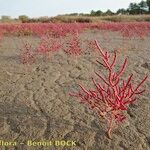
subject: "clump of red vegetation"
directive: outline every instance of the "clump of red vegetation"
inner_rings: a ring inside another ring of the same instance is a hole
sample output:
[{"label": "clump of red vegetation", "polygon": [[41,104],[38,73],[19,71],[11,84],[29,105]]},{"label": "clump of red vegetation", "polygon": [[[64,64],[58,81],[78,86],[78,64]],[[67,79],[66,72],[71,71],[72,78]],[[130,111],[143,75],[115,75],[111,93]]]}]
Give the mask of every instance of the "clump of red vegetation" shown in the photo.
[{"label": "clump of red vegetation", "polygon": [[26,42],[23,42],[23,47],[21,48],[20,59],[21,63],[24,64],[31,64],[35,62],[35,51],[34,53],[35,50],[31,44]]},{"label": "clump of red vegetation", "polygon": [[77,56],[81,55],[82,51],[81,47],[80,46],[81,42],[80,41],[79,34],[77,33],[75,34],[73,34],[70,38],[68,42],[65,44],[67,45],[65,49],[64,47],[65,54],[66,53],[70,55]]},{"label": "clump of red vegetation", "polygon": [[38,47],[37,48],[37,52],[41,54],[51,55],[50,54],[51,52],[55,52],[59,50],[61,49],[59,48],[62,48],[61,40],[58,38],[52,38],[52,37],[48,35],[43,37],[42,36],[41,41]]},{"label": "clump of red vegetation", "polygon": [[70,93],[70,95],[79,98],[81,103],[86,105],[91,109],[96,112],[98,116],[102,117],[107,122],[108,128],[107,133],[109,138],[111,138],[111,133],[113,128],[115,124],[119,122],[123,122],[126,117],[125,118],[124,111],[128,110],[128,105],[132,103],[136,100],[136,95],[138,95],[142,94],[145,90],[146,89],[140,89],[141,85],[145,82],[148,77],[147,75],[138,85],[134,86],[132,82],[131,82],[133,78],[133,74],[132,74],[125,80],[121,78],[125,70],[127,63],[127,57],[124,61],[119,71],[116,71],[115,67],[117,56],[116,52],[112,55],[111,56],[108,52],[104,52],[96,40],[95,42],[95,46],[98,50],[101,56],[103,62],[102,63],[98,60],[97,59],[97,63],[103,66],[107,71],[107,74],[104,78],[102,75],[97,72],[95,72],[96,75],[101,82],[96,81],[93,77],[92,81],[95,87],[94,89],[88,90],[84,88],[81,84],[79,84],[80,90],[78,93]]}]

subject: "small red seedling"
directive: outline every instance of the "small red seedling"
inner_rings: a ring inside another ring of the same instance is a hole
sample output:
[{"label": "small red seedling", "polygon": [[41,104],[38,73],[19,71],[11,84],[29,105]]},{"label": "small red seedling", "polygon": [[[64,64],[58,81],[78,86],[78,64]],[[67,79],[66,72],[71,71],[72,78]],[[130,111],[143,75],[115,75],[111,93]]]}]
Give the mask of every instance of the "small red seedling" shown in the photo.
[{"label": "small red seedling", "polygon": [[121,66],[119,71],[116,71],[115,67],[117,56],[116,52],[112,55],[111,56],[108,52],[104,52],[96,40],[95,41],[95,45],[99,52],[103,61],[102,63],[98,60],[97,59],[97,63],[101,65],[107,70],[107,74],[105,78],[97,72],[95,72],[96,76],[103,82],[98,82],[93,78],[92,77],[92,81],[95,87],[94,89],[90,90],[85,89],[81,84],[79,84],[80,90],[78,93],[70,93],[70,95],[79,98],[81,103],[85,104],[91,109],[94,111],[100,116],[105,119],[108,125],[108,128],[107,133],[109,138],[111,138],[111,133],[114,126],[114,123],[121,122],[126,118],[123,113],[123,112],[127,110],[128,105],[132,103],[136,100],[136,95],[138,95],[142,94],[145,90],[145,89],[140,90],[141,85],[143,84],[148,77],[147,75],[138,85],[134,86],[131,82],[133,78],[133,74],[132,74],[125,80],[121,79],[121,77],[125,70],[127,63],[127,57],[124,61],[123,65]]}]

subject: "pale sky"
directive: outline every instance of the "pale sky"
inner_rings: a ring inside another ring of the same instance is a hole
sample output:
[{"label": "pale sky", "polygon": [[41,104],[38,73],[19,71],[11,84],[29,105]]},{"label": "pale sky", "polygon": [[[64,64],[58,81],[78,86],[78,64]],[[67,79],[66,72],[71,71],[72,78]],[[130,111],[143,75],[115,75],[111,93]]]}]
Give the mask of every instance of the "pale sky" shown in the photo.
[{"label": "pale sky", "polygon": [[139,2],[142,0],[0,0],[0,16],[5,15],[7,15],[13,17],[17,17],[20,15],[26,15],[30,17],[49,16],[55,16],[59,14],[73,13],[77,12],[78,13],[88,13],[92,10],[100,10],[105,11],[108,9],[112,9],[110,10],[115,11],[120,8],[127,8],[131,2]]}]

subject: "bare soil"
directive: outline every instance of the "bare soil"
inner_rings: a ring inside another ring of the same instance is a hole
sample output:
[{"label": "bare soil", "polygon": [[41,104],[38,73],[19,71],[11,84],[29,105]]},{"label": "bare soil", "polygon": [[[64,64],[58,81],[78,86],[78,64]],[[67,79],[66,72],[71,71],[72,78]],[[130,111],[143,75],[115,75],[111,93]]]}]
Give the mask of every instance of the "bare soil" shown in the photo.
[{"label": "bare soil", "polygon": [[[80,36],[83,42],[82,47],[85,51],[82,55],[78,57],[68,56],[65,52],[61,51],[54,53],[47,59],[40,57],[33,65],[25,65],[20,63],[19,57],[21,38],[27,40],[36,45],[39,40],[37,37],[4,37],[1,43],[0,50],[0,140],[10,141],[25,142],[28,140],[38,141],[47,140],[71,140],[76,141],[76,146],[70,147],[58,147],[54,146],[48,147],[30,147],[25,144],[19,144],[14,147],[9,147],[5,148],[0,146],[0,149],[13,150],[53,150],[57,149],[64,150],[141,150],[150,150],[150,82],[148,79],[144,86],[147,90],[135,103],[130,105],[126,114],[127,120],[123,123],[113,130],[113,137],[111,141],[106,135],[107,124],[85,106],[79,103],[77,99],[69,96],[69,92],[71,92],[78,89],[77,83],[81,83],[88,88],[92,87],[91,76],[94,76],[94,71],[97,70],[102,73],[104,69],[98,66],[95,61],[99,56],[98,52],[91,51],[87,45],[85,40],[97,39],[102,47],[110,52],[114,50],[118,50],[118,62],[116,68],[122,63],[125,57],[128,57],[128,65],[124,76],[126,77],[133,72],[134,76],[134,80],[135,86],[145,75],[150,73],[150,37],[146,37],[143,39],[136,38],[128,39],[123,39],[118,33],[98,31],[97,30],[83,32]],[[125,49],[119,50],[117,49],[124,47]]]}]

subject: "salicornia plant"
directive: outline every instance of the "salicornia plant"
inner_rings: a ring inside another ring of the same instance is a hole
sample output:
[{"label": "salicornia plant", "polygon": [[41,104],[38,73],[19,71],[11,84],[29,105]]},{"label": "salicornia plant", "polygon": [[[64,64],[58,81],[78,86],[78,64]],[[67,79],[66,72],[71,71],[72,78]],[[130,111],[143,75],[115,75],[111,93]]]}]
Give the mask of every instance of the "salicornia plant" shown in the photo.
[{"label": "salicornia plant", "polygon": [[81,103],[85,104],[94,111],[100,116],[105,119],[108,125],[108,128],[107,133],[109,138],[111,138],[111,133],[114,126],[117,122],[121,122],[126,118],[123,113],[123,112],[127,110],[128,105],[132,103],[136,100],[136,95],[138,95],[142,94],[145,90],[146,89],[140,89],[141,86],[145,81],[148,77],[147,75],[139,84],[135,86],[134,87],[132,82],[131,82],[133,78],[133,74],[132,74],[125,80],[121,78],[125,70],[127,63],[127,57],[124,61],[122,65],[119,70],[116,71],[115,67],[117,56],[116,52],[112,55],[107,52],[104,52],[96,40],[94,41],[95,45],[101,55],[102,61],[97,60],[97,63],[103,66],[106,70],[108,74],[104,77],[96,71],[95,73],[98,78],[100,82],[96,82],[96,81],[93,77],[92,80],[93,84],[95,88],[90,90],[85,89],[81,84],[79,84],[80,90],[78,93],[72,93],[69,95],[79,98]]}]

